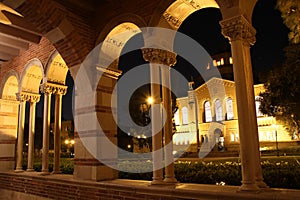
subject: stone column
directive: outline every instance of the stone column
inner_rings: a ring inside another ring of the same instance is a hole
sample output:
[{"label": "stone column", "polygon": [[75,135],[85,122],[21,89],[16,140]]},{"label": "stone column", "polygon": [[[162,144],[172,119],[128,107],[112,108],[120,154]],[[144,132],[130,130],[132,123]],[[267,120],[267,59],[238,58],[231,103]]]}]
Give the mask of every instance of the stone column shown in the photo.
[{"label": "stone column", "polygon": [[50,174],[49,171],[49,140],[50,128],[51,100],[51,96],[52,90],[51,92],[51,87],[46,83],[40,86],[40,88],[41,92],[44,93],[44,104],[43,123],[43,138],[42,157],[42,175],[46,175]]},{"label": "stone column", "polygon": [[153,179],[151,184],[154,185],[164,184],[163,179],[163,163],[162,134],[162,130],[160,129],[161,123],[161,101],[160,92],[161,94],[160,85],[160,64],[156,63],[159,61],[158,53],[157,49],[147,48],[142,49],[144,59],[150,62],[150,70],[151,92],[151,96],[153,99],[153,103],[151,107],[151,117],[152,135],[152,139],[153,173]]},{"label": "stone column", "polygon": [[39,101],[40,95],[36,94],[28,94],[29,96],[30,107],[29,120],[29,129],[28,148],[28,158],[27,171],[31,172],[34,171],[33,165],[34,161],[34,146],[35,128],[35,121],[36,107],[36,103]]},{"label": "stone column", "polygon": [[[237,102],[238,120],[239,124],[240,146],[242,169],[242,184],[239,190],[246,191],[255,191],[264,184],[262,179],[259,153],[258,134],[258,130],[255,113],[255,106],[252,69],[250,51],[250,45],[254,44],[256,31],[247,20],[247,19],[240,15],[220,22],[223,35],[229,39],[231,43],[233,62],[234,77],[235,81]],[[255,181],[261,179],[259,184]]]},{"label": "stone column", "polygon": [[166,121],[164,125],[163,131],[164,135],[164,145],[165,165],[165,177],[164,182],[174,184],[172,183],[177,183],[174,172],[174,165],[173,160],[174,162],[173,151],[173,143],[172,138],[173,134],[172,127],[172,101],[171,90],[170,69],[169,65],[170,66],[174,66],[176,62],[176,54],[169,52],[166,54],[164,54],[168,57],[172,57],[172,61],[175,61],[172,63],[165,63],[165,64],[169,66],[161,66],[162,86],[162,95],[163,103],[166,114],[167,115],[163,117]]},{"label": "stone column", "polygon": [[17,159],[16,168],[15,172],[23,172],[22,166],[23,162],[23,152],[24,134],[25,114],[26,102],[18,94],[17,97],[20,102],[19,107],[19,113],[18,128],[18,132],[17,149]]},{"label": "stone column", "polygon": [[55,101],[54,128],[54,159],[53,172],[54,174],[61,173],[60,168],[60,161],[59,163],[60,158],[61,140],[61,119],[62,101],[62,94],[63,96],[66,92],[67,87],[65,86],[57,86],[55,93]]}]

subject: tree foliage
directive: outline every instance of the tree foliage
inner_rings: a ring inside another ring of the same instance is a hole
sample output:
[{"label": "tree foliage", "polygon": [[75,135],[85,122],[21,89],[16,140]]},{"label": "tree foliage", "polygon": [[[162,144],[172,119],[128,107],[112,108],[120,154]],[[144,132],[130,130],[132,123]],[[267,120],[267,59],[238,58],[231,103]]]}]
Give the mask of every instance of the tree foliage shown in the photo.
[{"label": "tree foliage", "polygon": [[277,0],[277,8],[281,13],[284,23],[290,30],[289,36],[289,40],[293,43],[299,43],[300,41],[300,0]]},{"label": "tree foliage", "polygon": [[265,84],[266,91],[261,94],[261,103],[260,110],[265,114],[276,117],[276,119],[282,122],[291,135],[298,135],[299,139],[300,115],[300,105],[299,101],[300,97],[300,0],[277,0],[277,8],[281,13],[285,25],[290,29],[289,38],[290,43],[285,49],[285,61],[269,73],[267,80]]},{"label": "tree foliage", "polygon": [[268,80],[265,84],[266,91],[260,94],[261,98],[261,103],[260,110],[265,114],[276,117],[276,119],[283,122],[288,131],[293,135],[297,135],[300,131],[299,132],[300,118],[300,102],[299,104],[300,96],[300,43],[296,44],[290,44],[285,50],[286,55],[286,59],[284,63],[270,72],[268,78]]}]

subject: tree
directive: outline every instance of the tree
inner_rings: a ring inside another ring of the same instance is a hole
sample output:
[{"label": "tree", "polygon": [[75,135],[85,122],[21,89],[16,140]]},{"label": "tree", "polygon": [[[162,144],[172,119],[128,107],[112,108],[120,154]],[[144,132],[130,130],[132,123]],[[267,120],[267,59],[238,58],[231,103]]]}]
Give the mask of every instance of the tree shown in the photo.
[{"label": "tree", "polygon": [[297,135],[299,137],[300,129],[299,131],[300,123],[300,105],[299,101],[300,97],[300,22],[300,0],[277,0],[277,9],[279,9],[285,25],[290,29],[289,38],[290,43],[285,49],[285,61],[269,73],[265,86],[266,90],[260,94],[261,98],[261,103],[260,110],[265,114],[276,117],[276,119],[282,122],[290,134],[294,136]]},{"label": "tree", "polygon": [[281,12],[281,16],[283,19],[285,25],[290,29],[289,38],[290,41],[295,44],[300,42],[300,0],[277,0],[277,6],[276,4],[277,9]]}]

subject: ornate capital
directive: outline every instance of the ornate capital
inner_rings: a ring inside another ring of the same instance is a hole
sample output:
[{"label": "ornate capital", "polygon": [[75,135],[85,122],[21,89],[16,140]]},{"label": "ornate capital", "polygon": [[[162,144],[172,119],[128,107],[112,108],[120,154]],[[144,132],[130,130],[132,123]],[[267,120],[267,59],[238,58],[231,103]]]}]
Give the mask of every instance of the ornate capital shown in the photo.
[{"label": "ornate capital", "polygon": [[63,85],[60,85],[52,83],[47,82],[45,83],[40,85],[40,90],[42,93],[51,94],[56,94],[65,95],[67,91],[67,86]]},{"label": "ornate capital", "polygon": [[164,64],[162,65],[173,66],[176,64],[176,56],[178,56],[174,53],[166,50],[153,48],[142,48],[143,57],[145,61],[147,61],[151,63]]},{"label": "ornate capital", "polygon": [[256,31],[248,21],[243,15],[240,15],[229,19],[223,20],[220,23],[222,30],[222,34],[230,40],[230,41],[241,40],[248,42],[251,46],[252,45],[254,44],[256,40],[255,35],[256,35]]},{"label": "ornate capital", "polygon": [[26,101],[33,102],[37,102],[35,103],[39,102],[40,98],[40,94],[30,93],[26,92],[22,92],[20,93],[16,93],[16,96],[17,100],[22,102]]}]

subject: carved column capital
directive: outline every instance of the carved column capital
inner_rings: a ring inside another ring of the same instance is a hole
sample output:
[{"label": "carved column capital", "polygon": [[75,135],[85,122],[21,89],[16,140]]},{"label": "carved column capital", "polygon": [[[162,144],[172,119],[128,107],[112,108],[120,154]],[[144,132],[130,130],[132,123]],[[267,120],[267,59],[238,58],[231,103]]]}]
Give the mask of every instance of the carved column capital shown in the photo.
[{"label": "carved column capital", "polygon": [[246,41],[247,42],[251,45],[253,45],[254,44],[256,40],[255,35],[256,35],[256,31],[253,27],[243,15],[239,15],[229,19],[223,20],[220,23],[222,30],[222,34],[231,41],[240,40]]},{"label": "carved column capital", "polygon": [[65,95],[67,91],[67,86],[63,85],[60,85],[52,83],[46,82],[48,83],[41,84],[40,86],[40,90],[42,93],[51,94],[56,94]]},{"label": "carved column capital", "polygon": [[143,57],[145,61],[147,61],[151,63],[163,64],[164,65],[170,66],[170,67],[175,65],[177,61],[176,58],[177,55],[174,53],[166,50],[153,48],[142,48]]},{"label": "carved column capital", "polygon": [[18,101],[23,102],[25,101],[34,102],[36,103],[39,102],[40,98],[40,94],[30,93],[26,92],[22,92],[20,93],[16,93],[16,97]]}]

